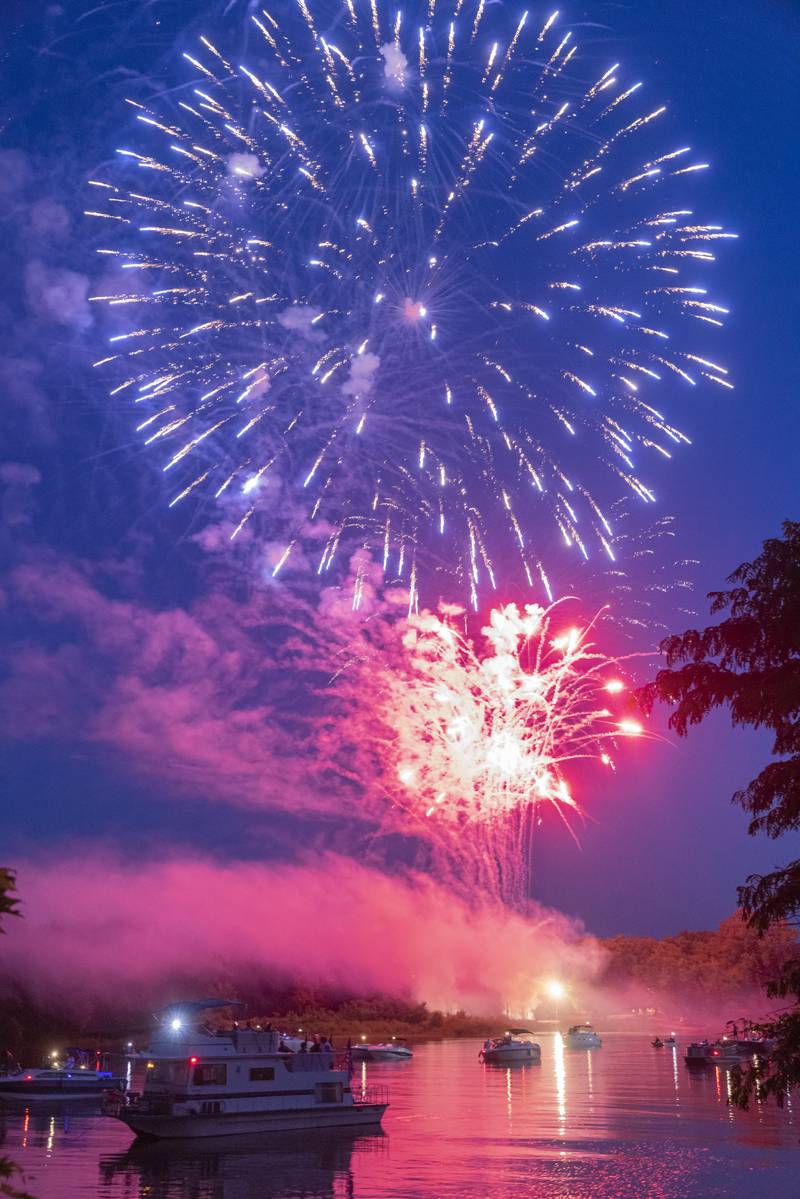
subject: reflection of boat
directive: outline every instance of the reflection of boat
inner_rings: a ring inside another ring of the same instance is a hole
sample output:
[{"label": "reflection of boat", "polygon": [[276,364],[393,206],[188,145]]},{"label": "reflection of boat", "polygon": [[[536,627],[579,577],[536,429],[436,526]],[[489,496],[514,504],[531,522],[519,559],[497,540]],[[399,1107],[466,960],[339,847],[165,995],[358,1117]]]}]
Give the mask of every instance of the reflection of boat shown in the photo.
[{"label": "reflection of boat", "polygon": [[368,1131],[338,1130],[320,1130],[310,1137],[307,1132],[285,1134],[278,1138],[258,1136],[237,1136],[199,1141],[135,1141],[127,1152],[102,1158],[100,1162],[101,1187],[104,1193],[115,1185],[130,1198],[144,1199],[156,1195],[213,1195],[222,1199],[233,1199],[252,1193],[246,1180],[252,1180],[260,1199],[283,1199],[288,1193],[327,1198],[352,1192],[352,1158],[385,1150],[387,1142],[381,1129],[376,1127]]},{"label": "reflection of boat", "polygon": [[348,1060],[328,1051],[292,1051],[275,1029],[238,1028],[213,1030],[206,1024],[197,1027],[198,1014],[206,1009],[231,1006],[223,1001],[205,1000],[164,1009],[151,1044],[143,1091],[110,1101],[106,1112],[122,1121],[141,1137],[178,1139],[244,1135],[262,1132],[378,1125],[388,1104],[384,1093],[372,1088],[352,1092]]},{"label": "reflection of boat", "polygon": [[478,1056],[488,1064],[507,1064],[538,1061],[541,1059],[541,1047],[530,1039],[532,1035],[526,1028],[515,1028],[507,1031],[503,1037],[487,1039]]},{"label": "reflection of boat", "polygon": [[413,1056],[413,1052],[408,1046],[394,1042],[387,1043],[367,1044],[363,1043],[354,1045],[351,1050],[352,1060],[357,1061],[377,1062],[410,1060]]},{"label": "reflection of boat", "polygon": [[601,1047],[602,1042],[600,1037],[588,1022],[570,1027],[565,1037],[565,1041],[568,1048],[585,1049]]},{"label": "reflection of boat", "polygon": [[126,1081],[124,1077],[115,1075],[110,1071],[95,1070],[87,1067],[63,1068],[25,1069],[17,1073],[0,1077],[0,1098],[17,1100],[40,1099],[73,1099],[90,1096],[100,1097],[108,1090],[123,1090]]}]

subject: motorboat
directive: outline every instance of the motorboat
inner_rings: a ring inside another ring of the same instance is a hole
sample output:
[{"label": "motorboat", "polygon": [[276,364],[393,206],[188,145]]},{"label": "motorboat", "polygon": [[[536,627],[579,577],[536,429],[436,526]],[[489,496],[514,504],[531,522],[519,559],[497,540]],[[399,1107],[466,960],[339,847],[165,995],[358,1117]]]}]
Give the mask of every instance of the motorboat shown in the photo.
[{"label": "motorboat", "polygon": [[410,1060],[413,1056],[413,1052],[409,1046],[394,1042],[370,1044],[362,1043],[354,1045],[350,1050],[353,1061],[381,1062]]},{"label": "motorboat", "polygon": [[206,1010],[233,1006],[229,1000],[202,1000],[172,1006],[158,1013],[158,1024],[151,1041],[142,1092],[108,1097],[105,1112],[124,1123],[140,1138],[171,1139],[235,1136],[276,1131],[282,1132],[339,1127],[353,1128],[379,1125],[388,1104],[384,1088],[351,1087],[350,1055],[324,1050],[291,1049],[290,1040],[271,1028],[221,1028],[215,1031],[206,1023],[198,1025],[199,1014]]},{"label": "motorboat", "polygon": [[662,1039],[658,1034],[651,1042],[651,1045],[656,1048],[660,1048],[667,1047],[671,1048],[676,1046],[677,1042],[676,1035],[672,1033]]},{"label": "motorboat", "polygon": [[663,1048],[665,1043],[661,1038],[657,1036],[652,1040],[651,1045],[655,1048]]},{"label": "motorboat", "polygon": [[745,1066],[753,1064],[758,1059],[764,1059],[768,1058],[771,1046],[769,1042],[756,1038],[738,1038],[722,1036],[710,1049],[707,1061],[709,1065],[722,1067]]},{"label": "motorboat", "polygon": [[67,1099],[91,1097],[101,1097],[108,1091],[123,1091],[127,1082],[124,1076],[116,1075],[111,1071],[92,1069],[85,1066],[72,1068],[67,1066],[24,1069],[16,1073],[0,1076],[0,1099],[26,1100],[31,1099]]},{"label": "motorboat", "polygon": [[588,1022],[570,1027],[565,1036],[565,1041],[568,1048],[577,1049],[583,1049],[600,1048],[602,1044],[601,1038]]},{"label": "motorboat", "polygon": [[756,1059],[768,1059],[771,1049],[771,1042],[757,1038],[744,1038],[723,1036],[713,1043],[705,1040],[688,1044],[684,1058],[685,1064],[690,1068],[704,1068],[709,1066],[730,1067],[750,1064]]},{"label": "motorboat", "polygon": [[509,1029],[502,1037],[487,1039],[479,1053],[479,1058],[488,1064],[500,1065],[529,1062],[538,1062],[541,1058],[541,1048],[539,1044],[531,1040],[532,1035],[526,1028]]}]

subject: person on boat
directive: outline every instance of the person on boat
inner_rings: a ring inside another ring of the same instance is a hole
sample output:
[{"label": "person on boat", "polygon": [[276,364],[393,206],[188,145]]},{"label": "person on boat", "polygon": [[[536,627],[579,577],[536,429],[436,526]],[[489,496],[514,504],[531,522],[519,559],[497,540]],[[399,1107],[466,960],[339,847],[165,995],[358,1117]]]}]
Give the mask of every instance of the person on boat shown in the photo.
[{"label": "person on boat", "polygon": [[278,1047],[278,1053],[287,1053],[291,1052],[290,1048],[286,1043],[282,1036]]},{"label": "person on boat", "polygon": [[313,1042],[310,1049],[310,1052],[321,1052],[321,1047],[320,1042],[318,1034],[315,1034]]},{"label": "person on boat", "polygon": [[304,1037],[300,1044],[299,1048],[299,1052],[303,1053],[307,1052],[308,1048],[308,1040]]}]

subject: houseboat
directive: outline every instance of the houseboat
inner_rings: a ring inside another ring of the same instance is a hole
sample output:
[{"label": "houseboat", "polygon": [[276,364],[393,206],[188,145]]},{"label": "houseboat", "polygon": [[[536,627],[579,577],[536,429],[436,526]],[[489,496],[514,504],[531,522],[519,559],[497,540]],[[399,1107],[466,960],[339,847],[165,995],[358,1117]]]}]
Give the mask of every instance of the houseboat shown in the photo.
[{"label": "houseboat", "polygon": [[144,1086],[140,1093],[109,1094],[106,1112],[129,1126],[140,1138],[179,1139],[338,1127],[364,1127],[379,1125],[388,1104],[384,1089],[352,1087],[349,1055],[292,1048],[293,1043],[271,1028],[239,1027],[212,1029],[207,1023],[199,1024],[200,1014],[210,1008],[229,1006],[221,1001],[199,1001],[172,1007],[162,1012],[147,1056]]}]

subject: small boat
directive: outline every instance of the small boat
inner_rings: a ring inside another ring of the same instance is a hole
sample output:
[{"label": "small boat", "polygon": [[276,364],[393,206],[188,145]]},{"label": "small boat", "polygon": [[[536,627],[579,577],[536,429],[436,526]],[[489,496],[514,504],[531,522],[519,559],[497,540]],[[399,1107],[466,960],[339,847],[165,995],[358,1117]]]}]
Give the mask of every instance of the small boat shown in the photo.
[{"label": "small boat", "polygon": [[394,1042],[370,1044],[362,1043],[352,1046],[350,1051],[353,1061],[381,1062],[410,1060],[413,1056],[413,1051],[406,1045]]},{"label": "small boat", "polygon": [[676,1035],[672,1033],[662,1039],[658,1034],[652,1041],[651,1045],[656,1048],[669,1047],[674,1047],[677,1043]]},{"label": "small boat", "polygon": [[657,1036],[651,1041],[651,1045],[655,1048],[663,1048],[665,1043],[661,1038]]},{"label": "small boat", "polygon": [[0,1098],[17,1100],[38,1099],[69,1099],[87,1097],[101,1097],[108,1091],[123,1091],[127,1082],[124,1076],[115,1075],[110,1071],[91,1069],[86,1067],[68,1068],[49,1067],[38,1069],[24,1069],[17,1073],[0,1077]]},{"label": "small boat", "polygon": [[769,1043],[759,1038],[737,1038],[721,1037],[710,1049],[707,1061],[709,1065],[722,1067],[745,1066],[752,1064],[758,1059],[764,1059],[768,1058],[771,1047]]},{"label": "small boat", "polygon": [[687,1067],[692,1068],[705,1068],[709,1063],[711,1052],[714,1047],[709,1041],[705,1040],[690,1043],[686,1048],[686,1052],[684,1056],[684,1061]]},{"label": "small boat", "polygon": [[289,1039],[271,1028],[221,1028],[214,1032],[207,1023],[198,1026],[199,1013],[209,1009],[236,1006],[231,1001],[201,1000],[170,1007],[158,1014],[159,1025],[152,1039],[142,1093],[109,1096],[104,1112],[124,1123],[140,1138],[175,1140],[337,1128],[378,1126],[388,1105],[384,1088],[351,1087],[351,1058],[326,1050],[292,1050]]},{"label": "small boat", "polygon": [[677,1038],[675,1033],[671,1033],[666,1037],[664,1038],[664,1042],[665,1046],[669,1047],[673,1047],[677,1045]]},{"label": "small boat", "polygon": [[602,1042],[600,1037],[589,1023],[571,1026],[565,1036],[567,1048],[582,1049],[601,1048]]},{"label": "small boat", "polygon": [[488,1064],[496,1064],[500,1065],[524,1062],[538,1062],[541,1058],[541,1046],[530,1039],[532,1035],[527,1029],[515,1028],[507,1031],[503,1037],[487,1039],[479,1053],[479,1058]]}]

